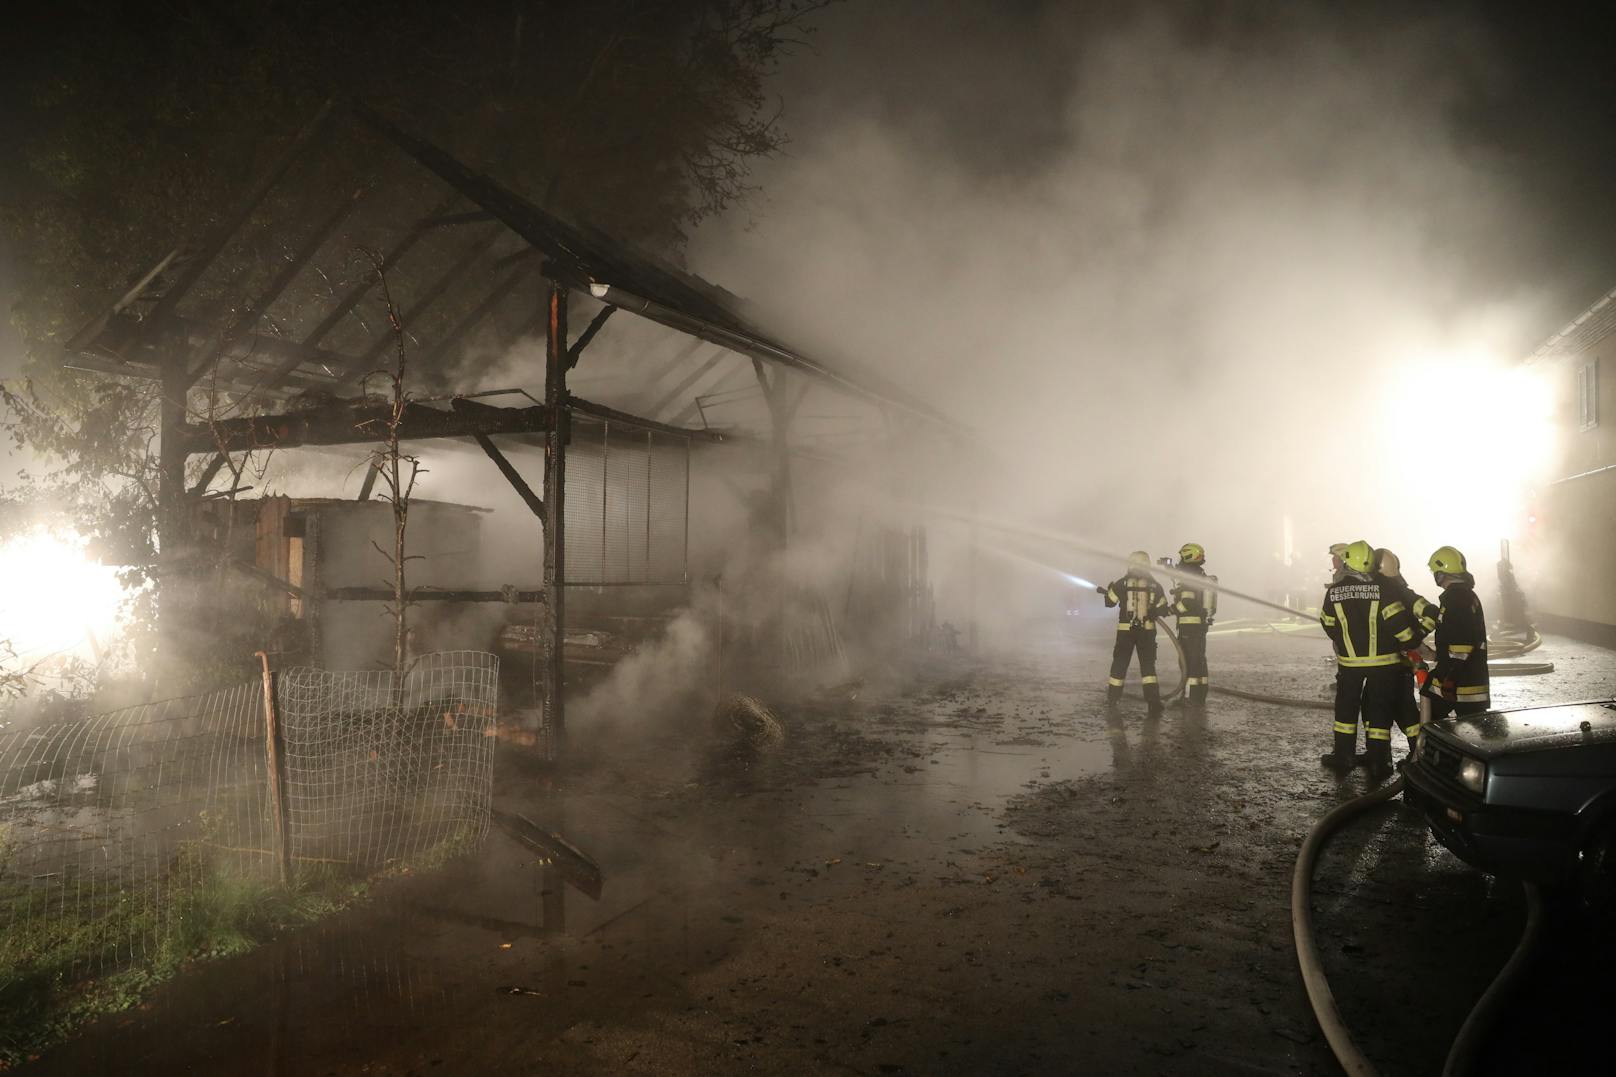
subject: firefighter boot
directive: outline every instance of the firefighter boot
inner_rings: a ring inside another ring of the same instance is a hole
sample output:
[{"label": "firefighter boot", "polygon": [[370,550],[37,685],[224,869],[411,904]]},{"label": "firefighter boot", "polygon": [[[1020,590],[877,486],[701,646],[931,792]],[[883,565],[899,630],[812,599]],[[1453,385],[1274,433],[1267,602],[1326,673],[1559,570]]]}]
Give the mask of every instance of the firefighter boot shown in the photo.
[{"label": "firefighter boot", "polygon": [[1391,776],[1393,769],[1389,739],[1371,739],[1369,746],[1368,774],[1372,781],[1381,782]]},{"label": "firefighter boot", "polygon": [[1341,775],[1349,774],[1355,765],[1355,751],[1357,735],[1356,719],[1350,723],[1338,719],[1334,722],[1334,750],[1319,757],[1321,764]]},{"label": "firefighter boot", "polygon": [[1161,697],[1159,683],[1156,676],[1152,675],[1143,677],[1143,692],[1147,702],[1147,716],[1158,719],[1165,712]]}]

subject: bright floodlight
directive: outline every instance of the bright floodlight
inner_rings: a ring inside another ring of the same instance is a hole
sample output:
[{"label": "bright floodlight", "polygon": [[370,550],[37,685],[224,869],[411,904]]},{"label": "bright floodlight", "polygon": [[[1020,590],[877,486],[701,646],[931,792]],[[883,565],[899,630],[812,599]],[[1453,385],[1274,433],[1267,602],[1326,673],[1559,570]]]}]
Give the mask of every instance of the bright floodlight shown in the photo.
[{"label": "bright floodlight", "polygon": [[85,554],[83,540],[73,536],[58,536],[40,529],[15,536],[0,545],[0,569],[6,581],[0,591],[0,640],[7,640],[19,655],[36,659],[58,654],[88,652],[91,631],[104,639],[114,630],[124,591],[117,579],[117,569],[92,562]]}]

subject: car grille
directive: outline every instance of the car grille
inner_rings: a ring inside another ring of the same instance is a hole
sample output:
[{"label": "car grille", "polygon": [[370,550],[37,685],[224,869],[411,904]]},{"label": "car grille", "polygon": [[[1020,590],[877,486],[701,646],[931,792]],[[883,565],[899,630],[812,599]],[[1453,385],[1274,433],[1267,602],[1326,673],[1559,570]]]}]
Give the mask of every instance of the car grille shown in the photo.
[{"label": "car grille", "polygon": [[1449,780],[1457,783],[1461,764],[1460,754],[1426,734],[1425,741],[1421,748],[1421,763],[1435,773]]}]

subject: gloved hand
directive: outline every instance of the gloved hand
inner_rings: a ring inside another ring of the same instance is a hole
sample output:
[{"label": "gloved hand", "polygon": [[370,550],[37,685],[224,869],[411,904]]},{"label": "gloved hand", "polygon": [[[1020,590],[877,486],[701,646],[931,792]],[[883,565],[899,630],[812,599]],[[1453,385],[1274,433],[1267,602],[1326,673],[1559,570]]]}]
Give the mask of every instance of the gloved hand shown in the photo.
[{"label": "gloved hand", "polygon": [[1212,627],[1215,622],[1215,618],[1209,616],[1205,618],[1205,624],[1208,629]]}]

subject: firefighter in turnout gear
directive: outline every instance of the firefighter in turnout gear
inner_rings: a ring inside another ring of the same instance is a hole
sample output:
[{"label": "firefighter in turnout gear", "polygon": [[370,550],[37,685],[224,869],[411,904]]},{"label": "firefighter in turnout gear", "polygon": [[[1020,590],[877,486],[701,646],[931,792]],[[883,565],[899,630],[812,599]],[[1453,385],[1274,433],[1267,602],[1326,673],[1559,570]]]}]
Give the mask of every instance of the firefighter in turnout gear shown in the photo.
[{"label": "firefighter in turnout gear", "polygon": [[1455,713],[1461,716],[1481,713],[1490,709],[1489,680],[1485,613],[1474,589],[1474,576],[1468,572],[1464,555],[1451,546],[1444,546],[1431,555],[1428,564],[1438,585],[1443,588],[1435,633],[1435,662],[1424,688],[1424,695],[1431,701],[1431,717],[1440,718]]},{"label": "firefighter in turnout gear", "polygon": [[1323,755],[1320,762],[1342,774],[1352,769],[1358,718],[1362,713],[1368,737],[1368,764],[1372,778],[1384,778],[1391,773],[1390,728],[1398,709],[1397,696],[1403,680],[1402,651],[1414,644],[1416,625],[1411,611],[1391,587],[1374,574],[1374,549],[1361,539],[1342,552],[1343,576],[1327,588],[1320,606],[1320,622],[1332,642],[1337,658],[1333,751]]},{"label": "firefighter in turnout gear", "polygon": [[[1217,611],[1217,591],[1211,588],[1198,586],[1192,581],[1180,579],[1172,590],[1172,608],[1177,620],[1178,639],[1184,653],[1185,667],[1186,705],[1203,707],[1210,692],[1206,650],[1208,631],[1212,625]],[[1203,576],[1214,586],[1218,579],[1205,572],[1205,549],[1198,543],[1186,543],[1180,548],[1177,569],[1186,575]]]},{"label": "firefighter in turnout gear", "polygon": [[1108,705],[1114,705],[1122,696],[1125,676],[1134,650],[1138,650],[1142,685],[1150,717],[1161,716],[1163,709],[1156,667],[1157,642],[1156,621],[1170,613],[1170,605],[1164,589],[1149,573],[1149,557],[1145,551],[1136,551],[1129,556],[1130,565],[1127,575],[1096,591],[1104,595],[1106,607],[1119,607],[1119,621],[1107,691]]},{"label": "firefighter in turnout gear", "polygon": [[1382,583],[1412,614],[1415,622],[1414,639],[1401,649],[1399,667],[1400,681],[1394,718],[1405,736],[1410,757],[1414,754],[1420,732],[1420,718],[1416,684],[1416,670],[1425,666],[1417,646],[1435,627],[1438,608],[1414,592],[1400,573],[1400,561],[1392,551],[1382,548],[1375,550],[1375,575]]}]

